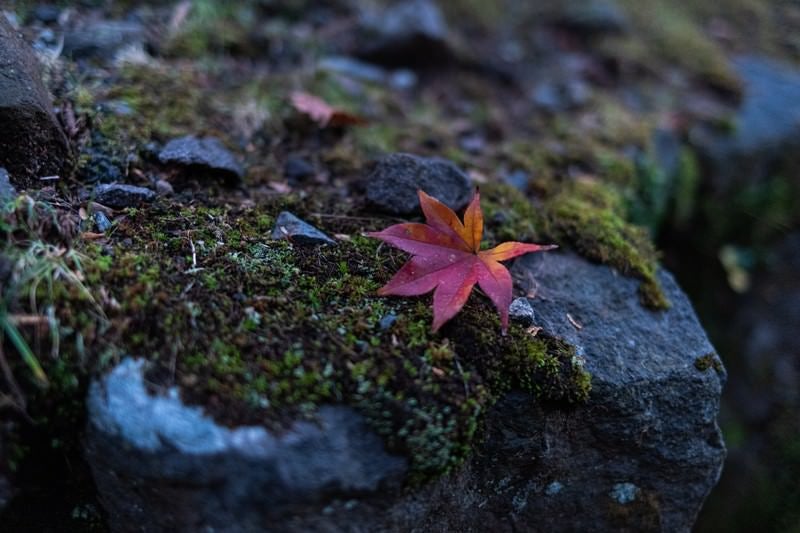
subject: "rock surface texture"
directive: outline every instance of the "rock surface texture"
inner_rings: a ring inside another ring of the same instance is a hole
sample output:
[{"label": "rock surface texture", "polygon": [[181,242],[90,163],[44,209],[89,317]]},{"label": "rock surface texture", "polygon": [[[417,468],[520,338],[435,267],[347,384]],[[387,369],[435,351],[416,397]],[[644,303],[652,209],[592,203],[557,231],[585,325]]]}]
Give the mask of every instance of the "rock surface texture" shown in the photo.
[{"label": "rock surface texture", "polygon": [[31,48],[6,21],[4,16],[0,16],[0,126],[0,166],[5,167],[10,175],[11,184],[21,189],[38,186],[40,177],[59,174],[65,166],[69,156],[68,142],[53,112],[49,95],[41,80],[38,62]]},{"label": "rock surface texture", "polygon": [[91,388],[87,455],[114,531],[380,531],[649,531],[689,531],[704,499],[717,480],[726,451],[715,419],[725,372],[688,302],[669,274],[659,275],[673,308],[662,312],[647,311],[638,304],[637,281],[568,254],[531,255],[514,265],[513,273],[529,293],[535,288],[536,325],[573,343],[594,377],[589,403],[571,410],[537,404],[530,395],[511,391],[486,415],[486,442],[460,470],[417,488],[401,490],[398,484],[406,468],[403,458],[388,455],[356,413],[341,407],[322,407],[318,424],[298,423],[284,435],[275,436],[258,427],[221,428],[196,409],[182,405],[175,394],[154,397],[145,391],[139,363],[128,360]]},{"label": "rock surface texture", "polygon": [[387,212],[402,215],[408,215],[420,212],[417,191],[421,189],[455,210],[464,207],[469,200],[472,192],[468,176],[454,164],[444,159],[419,157],[411,154],[395,153],[378,160],[367,179],[366,187],[368,200]]},{"label": "rock surface texture", "polygon": [[146,390],[142,372],[142,362],[126,359],[101,382],[92,384],[88,400],[90,417],[87,454],[113,531],[202,531],[237,532],[279,530],[292,515],[336,497],[355,498],[360,494],[374,492],[385,484],[397,484],[406,468],[406,460],[386,454],[379,438],[367,430],[362,421],[345,407],[325,407],[318,412],[318,425],[298,422],[282,435],[273,435],[260,427],[241,427],[232,430],[218,425],[202,414],[200,409],[184,406],[173,391],[165,396],[152,396]]}]

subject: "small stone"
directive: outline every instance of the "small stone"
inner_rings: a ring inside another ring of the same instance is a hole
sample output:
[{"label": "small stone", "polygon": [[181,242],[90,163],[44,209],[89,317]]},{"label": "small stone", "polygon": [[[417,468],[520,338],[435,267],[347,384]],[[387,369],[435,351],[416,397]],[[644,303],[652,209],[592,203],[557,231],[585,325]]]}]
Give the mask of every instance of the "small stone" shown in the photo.
[{"label": "small stone", "polygon": [[321,231],[287,211],[283,211],[279,215],[271,234],[271,238],[276,240],[283,239],[287,239],[294,243],[311,245],[324,244],[335,244],[335,241]]},{"label": "small stone", "polygon": [[9,201],[17,197],[17,192],[13,185],[10,183],[10,179],[8,173],[5,168],[0,167],[0,202],[4,202]]},{"label": "small stone", "polygon": [[388,66],[419,66],[440,64],[451,58],[452,52],[448,43],[448,29],[443,15],[437,5],[432,0],[412,0],[398,3],[381,11],[368,11],[362,17],[357,39],[358,45],[355,55],[377,64]]},{"label": "small stone", "polygon": [[528,326],[533,325],[535,317],[534,311],[528,299],[523,297],[520,297],[513,300],[509,308],[509,314],[510,318],[524,326]]},{"label": "small stone", "polygon": [[461,148],[466,152],[473,154],[480,154],[485,149],[486,143],[485,137],[478,133],[470,133],[460,137],[459,142]]},{"label": "small stone", "polygon": [[96,230],[101,233],[105,233],[109,229],[112,227],[112,223],[103,211],[97,211],[92,214],[92,219]]},{"label": "small stone", "polygon": [[289,156],[284,167],[284,173],[285,177],[291,180],[300,180],[315,175],[315,168],[310,162],[298,156]]},{"label": "small stone", "polygon": [[386,330],[390,328],[397,320],[397,316],[393,313],[389,313],[382,317],[379,322],[379,325],[382,330]]},{"label": "small stone", "polygon": [[156,195],[152,190],[142,187],[124,184],[100,184],[94,188],[93,194],[95,201],[101,204],[118,209],[122,208],[139,206],[142,203],[151,202],[155,199]]},{"label": "small stone", "polygon": [[635,501],[639,491],[638,487],[632,483],[618,483],[613,486],[609,494],[610,497],[620,504],[627,504]]},{"label": "small stone", "polygon": [[530,174],[523,170],[516,170],[503,175],[503,180],[508,184],[521,191],[525,192],[528,188],[531,178]]},{"label": "small stone", "polygon": [[168,164],[216,173],[228,180],[237,181],[243,177],[244,171],[241,165],[229,150],[227,150],[219,139],[212,137],[199,138],[194,136],[186,136],[169,141],[159,154],[159,159],[162,164]]},{"label": "small stone", "polygon": [[463,208],[471,197],[472,189],[468,176],[452,162],[436,158],[425,158],[403,153],[395,153],[379,160],[367,178],[367,197],[374,205],[390,213],[401,215],[409,215],[419,212],[418,190],[422,190],[455,210]]},{"label": "small stone", "polygon": [[170,182],[163,179],[160,179],[156,181],[155,185],[157,193],[162,196],[169,196],[174,194],[174,189]]},{"label": "small stone", "polygon": [[113,156],[105,152],[101,143],[100,148],[92,146],[85,149],[82,153],[84,161],[78,172],[82,182],[87,183],[113,183],[123,180],[125,176],[125,171],[123,167],[123,163]]}]

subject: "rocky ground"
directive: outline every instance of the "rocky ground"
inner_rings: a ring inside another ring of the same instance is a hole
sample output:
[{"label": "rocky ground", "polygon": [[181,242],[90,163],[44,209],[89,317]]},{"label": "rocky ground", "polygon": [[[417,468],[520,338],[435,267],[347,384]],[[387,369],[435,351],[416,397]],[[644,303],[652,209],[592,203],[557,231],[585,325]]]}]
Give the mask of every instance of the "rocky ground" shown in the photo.
[{"label": "rocky ground", "polygon": [[[699,516],[698,530],[785,530],[798,522],[798,346],[795,338],[800,312],[797,278],[800,111],[800,6],[790,1],[727,0],[723,3],[610,0],[575,2],[355,2],[194,0],[168,3],[11,4],[0,17],[0,331],[0,519],[14,530],[153,530],[294,531],[457,530],[689,530],[717,480],[726,452],[716,420],[723,385],[721,424],[729,450],[722,478]],[[382,298],[375,293],[406,258],[362,234],[419,216],[415,193],[420,186],[455,209],[463,208],[477,185],[482,190],[487,246],[507,240],[557,243],[560,251],[516,261],[512,328],[506,337],[488,300],[478,293],[440,333],[430,332],[430,298]],[[687,291],[711,337],[710,343],[687,298],[659,260]]]}]

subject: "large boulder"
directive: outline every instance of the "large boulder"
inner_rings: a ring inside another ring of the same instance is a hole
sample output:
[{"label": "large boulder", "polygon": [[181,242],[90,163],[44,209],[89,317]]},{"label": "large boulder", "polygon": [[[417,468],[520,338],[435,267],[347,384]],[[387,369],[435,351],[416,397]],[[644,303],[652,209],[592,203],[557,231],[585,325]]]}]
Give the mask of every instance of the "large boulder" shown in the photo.
[{"label": "large boulder", "polygon": [[22,189],[39,186],[39,177],[58,174],[65,168],[69,157],[69,143],[53,112],[50,97],[42,82],[37,60],[31,48],[7,22],[4,17],[0,15],[0,126],[0,166],[8,170],[12,185]]},{"label": "large boulder", "polygon": [[514,391],[504,396],[486,415],[485,441],[459,470],[421,486],[399,487],[407,466],[403,458],[387,454],[376,436],[369,431],[358,414],[345,407],[321,407],[316,423],[298,422],[280,436],[258,427],[224,428],[180,402],[176,390],[163,397],[146,392],[140,363],[128,359],[90,389],[87,455],[114,531],[280,531],[284,532],[445,531],[689,531],[705,498],[717,480],[726,451],[715,419],[725,372],[686,298],[668,273],[660,272],[660,280],[673,308],[655,313],[639,306],[636,281],[569,254],[536,254],[517,262],[513,271],[535,310],[536,325],[573,343],[593,378],[593,390],[587,404],[571,409],[537,403],[529,394]]},{"label": "large boulder", "polygon": [[733,119],[734,129],[720,135],[701,130],[696,132],[694,140],[708,164],[714,188],[726,194],[731,194],[743,184],[752,184],[762,182],[789,166],[796,170],[800,169],[800,158],[797,154],[800,147],[800,108],[797,104],[800,99],[800,70],[767,58],[756,56],[743,56],[735,59],[733,64],[744,84],[744,96],[741,104]]}]

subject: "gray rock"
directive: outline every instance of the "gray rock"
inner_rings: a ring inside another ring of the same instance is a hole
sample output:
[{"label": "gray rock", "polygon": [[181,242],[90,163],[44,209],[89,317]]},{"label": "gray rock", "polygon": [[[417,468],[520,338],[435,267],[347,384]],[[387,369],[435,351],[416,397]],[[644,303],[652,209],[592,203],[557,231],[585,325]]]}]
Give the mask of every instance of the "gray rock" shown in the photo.
[{"label": "gray rock", "polygon": [[465,207],[471,196],[472,188],[468,176],[452,162],[434,158],[425,158],[403,153],[395,153],[378,160],[367,179],[366,190],[368,200],[381,209],[394,214],[408,215],[420,212],[417,191],[421,189],[455,210]]},{"label": "gray rock", "polygon": [[103,233],[112,227],[112,223],[109,219],[106,214],[101,211],[97,211],[92,214],[92,220],[94,224],[95,228],[98,232]]},{"label": "gray rock", "polygon": [[8,201],[13,199],[17,196],[17,192],[13,185],[10,183],[10,179],[8,173],[5,168],[0,167],[0,202]]},{"label": "gray rock", "polygon": [[89,391],[86,457],[91,467],[113,531],[187,531],[253,532],[277,529],[293,512],[336,498],[351,499],[397,483],[407,469],[406,460],[386,453],[379,438],[369,430],[359,416],[346,407],[322,407],[313,422],[298,422],[277,436],[258,426],[229,429],[216,423],[197,408],[184,405],[173,388],[166,396],[149,395],[144,382],[142,361],[126,359],[102,380],[92,384]]},{"label": "gray rock", "polygon": [[397,316],[393,313],[389,312],[379,320],[379,326],[382,330],[386,330],[390,328],[397,320]]},{"label": "gray rock", "polygon": [[212,137],[200,138],[193,136],[186,136],[169,141],[165,147],[161,150],[158,156],[161,163],[171,165],[186,167],[190,171],[202,171],[216,174],[230,181],[236,181],[242,178],[244,174],[244,169],[234,156],[224,146],[218,139]]},{"label": "gray rock", "polygon": [[138,21],[128,20],[96,20],[81,25],[67,32],[64,38],[63,53],[67,56],[76,59],[98,58],[106,60],[113,59],[118,51],[124,47],[143,44],[146,38],[145,26]]},{"label": "gray rock", "polygon": [[431,0],[411,0],[397,3],[382,10],[365,12],[361,19],[358,34],[358,49],[354,51],[356,56],[381,65],[396,67],[401,66],[426,66],[443,63],[453,56],[448,41],[448,30],[444,17],[436,4]]},{"label": "gray rock", "polygon": [[142,187],[125,184],[116,184],[101,184],[96,186],[93,191],[94,200],[99,203],[114,208],[119,208],[134,207],[144,203],[152,202],[156,198],[156,193],[149,189]]},{"label": "gray rock", "polygon": [[321,231],[287,211],[284,211],[279,214],[271,234],[271,239],[287,239],[296,243],[306,245],[329,244],[335,244],[335,241]]},{"label": "gray rock", "polygon": [[694,131],[693,140],[708,163],[715,189],[724,193],[733,192],[743,184],[760,183],[787,168],[800,169],[800,110],[797,104],[800,100],[800,71],[766,58],[754,56],[745,56],[734,59],[733,63],[744,84],[744,98],[734,119],[735,129],[724,134],[711,134],[706,131]]},{"label": "gray rock", "polygon": [[509,313],[510,319],[515,321],[524,326],[529,326],[533,324],[535,319],[535,315],[534,310],[527,298],[520,297],[513,300],[509,308]]},{"label": "gray rock", "polygon": [[67,139],[53,112],[50,97],[41,80],[39,64],[31,48],[8,23],[4,16],[0,17],[0,86],[0,166],[5,167],[10,174],[12,184],[22,189],[40,186],[39,177],[60,174],[68,162],[70,151]]}]

